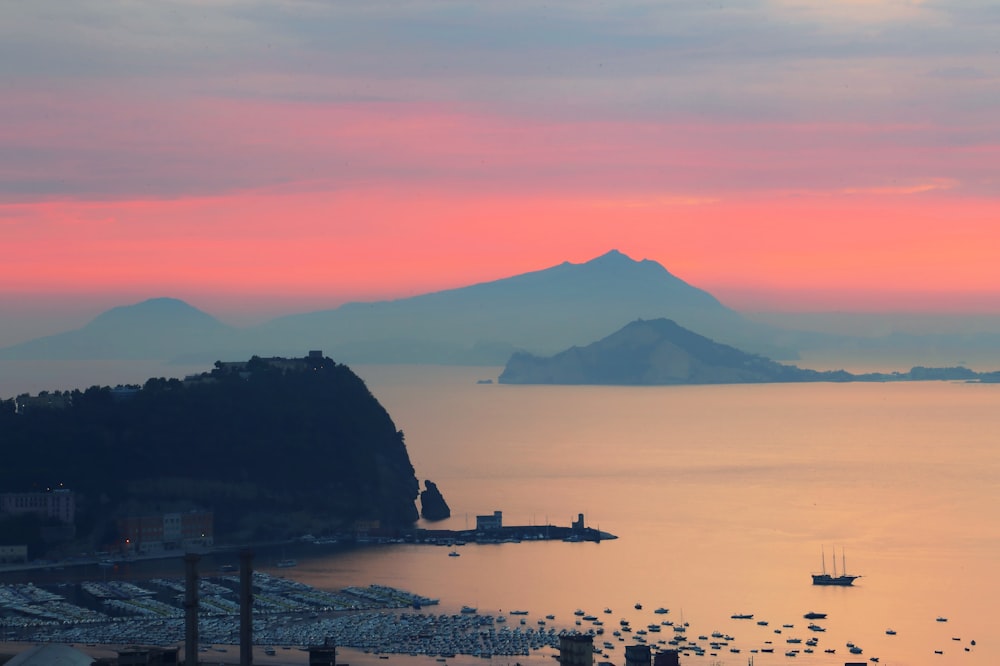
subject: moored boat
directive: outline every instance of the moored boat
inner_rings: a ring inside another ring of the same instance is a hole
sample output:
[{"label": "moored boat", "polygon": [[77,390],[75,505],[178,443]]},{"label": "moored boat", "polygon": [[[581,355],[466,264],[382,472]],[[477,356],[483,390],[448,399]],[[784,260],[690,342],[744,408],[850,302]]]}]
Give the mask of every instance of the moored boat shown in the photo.
[{"label": "moored boat", "polygon": [[842,573],[838,575],[836,565],[835,550],[833,557],[833,575],[827,573],[825,563],[825,550],[822,554],[822,572],[811,574],[813,585],[836,586],[851,586],[860,575],[851,575],[846,573],[846,558],[842,549]]}]

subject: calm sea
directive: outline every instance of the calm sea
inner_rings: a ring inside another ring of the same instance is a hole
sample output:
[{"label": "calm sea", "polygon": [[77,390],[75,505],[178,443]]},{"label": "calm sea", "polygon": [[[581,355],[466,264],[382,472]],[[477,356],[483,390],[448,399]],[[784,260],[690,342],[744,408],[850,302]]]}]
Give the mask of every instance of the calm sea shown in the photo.
[{"label": "calm sea", "polygon": [[[1000,632],[991,611],[1000,597],[1000,455],[1000,386],[959,383],[829,384],[684,387],[543,387],[476,384],[477,379],[495,378],[499,369],[363,365],[355,368],[403,431],[418,478],[436,481],[453,511],[446,527],[474,526],[476,515],[502,510],[505,524],[568,523],[582,512],[588,524],[621,537],[597,544],[552,542],[461,546],[461,558],[433,546],[389,545],[308,558],[286,574],[322,587],[382,583],[441,598],[441,611],[453,612],[466,603],[485,612],[529,611],[529,625],[551,612],[556,627],[574,627],[576,608],[601,617],[609,634],[623,617],[637,627],[667,619],[689,622],[688,636],[728,633],[735,639],[715,657],[688,657],[683,663],[746,665],[750,648],[774,647],[774,654],[753,654],[756,666],[790,662],[783,652],[814,636],[820,640],[813,654],[800,653],[791,663],[830,665],[879,657],[881,665],[1000,664]],[[813,587],[809,574],[820,569],[823,551],[830,571],[835,548],[838,567],[863,576],[850,588]],[[0,397],[37,389],[37,385],[10,385],[15,371],[1,364]],[[804,612],[827,612],[823,634],[807,631]],[[608,660],[622,665],[625,643],[617,643]],[[851,658],[845,643],[861,645],[864,654]],[[735,613],[754,613],[754,620],[730,619]],[[652,613],[660,606],[671,609],[667,616]],[[42,388],[68,388],[70,384],[50,383]],[[648,639],[670,639],[670,631]]]}]

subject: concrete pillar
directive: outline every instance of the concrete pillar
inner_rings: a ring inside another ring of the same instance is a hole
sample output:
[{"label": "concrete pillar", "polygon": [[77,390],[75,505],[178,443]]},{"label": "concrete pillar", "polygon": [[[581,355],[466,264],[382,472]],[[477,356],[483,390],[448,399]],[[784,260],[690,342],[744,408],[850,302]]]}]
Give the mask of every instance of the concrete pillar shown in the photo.
[{"label": "concrete pillar", "polygon": [[245,549],[240,552],[240,666],[252,666],[253,658],[252,648],[253,644],[252,609],[253,603],[252,587],[253,565],[253,554],[251,550]]},{"label": "concrete pillar", "polygon": [[184,556],[186,578],[185,591],[185,666],[196,666],[198,662],[199,635],[198,626],[198,610],[199,604],[198,575],[197,566],[200,559],[200,555],[189,553]]}]

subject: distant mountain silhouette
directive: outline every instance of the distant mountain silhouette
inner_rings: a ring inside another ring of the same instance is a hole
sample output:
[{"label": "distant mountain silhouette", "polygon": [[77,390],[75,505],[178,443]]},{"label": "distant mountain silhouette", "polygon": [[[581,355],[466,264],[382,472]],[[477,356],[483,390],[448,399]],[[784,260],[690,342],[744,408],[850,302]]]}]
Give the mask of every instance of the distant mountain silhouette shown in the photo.
[{"label": "distant mountain silhouette", "polygon": [[584,347],[573,347],[549,357],[541,357],[522,352],[513,354],[499,378],[499,383],[514,384],[671,385],[678,384],[729,384],[742,383],[944,380],[966,380],[997,381],[1000,373],[978,373],[963,367],[936,368],[914,367],[907,373],[876,373],[854,374],[843,371],[817,371],[784,364],[719,343],[682,327],[669,319],[637,320],[611,335]]},{"label": "distant mountain silhouette", "polygon": [[842,381],[852,378],[848,373],[823,373],[780,364],[762,356],[750,354],[712,340],[680,326],[672,320],[660,318],[652,320],[635,320],[611,335],[584,347],[574,347],[546,358],[522,352],[512,355],[499,379],[500,383],[515,384],[582,384],[637,385],[746,383],[801,381]]},{"label": "distant mountain silhouette", "polygon": [[652,260],[636,261],[615,250],[580,265],[566,262],[549,268],[489,282],[392,301],[346,304],[336,309],[282,317],[251,331],[258,348],[290,350],[319,346],[352,362],[408,362],[501,364],[517,349],[547,354],[609,333],[637,317],[667,317],[721,339],[774,355],[794,356],[794,351],[773,342],[781,335],[778,329],[750,322],[703,290],[691,286]]},{"label": "distant mountain silhouette", "polygon": [[544,355],[585,344],[612,333],[632,320],[666,318],[719,342],[779,360],[797,359],[801,350],[849,356],[860,353],[875,357],[889,353],[963,363],[970,352],[987,359],[1000,348],[1000,333],[925,336],[900,334],[864,338],[797,331],[749,319],[720,303],[714,296],[681,280],[653,260],[636,261],[615,250],[581,264],[567,263],[502,279],[396,300],[348,303],[338,308],[285,316],[252,328],[233,328],[177,299],[159,298],[107,311],[80,329],[0,349],[0,359],[152,359],[201,363],[224,357],[261,355],[293,356],[305,349],[324,349],[336,360],[349,363],[406,363],[503,365],[516,350]]},{"label": "distant mountain silhouette", "polygon": [[193,352],[216,352],[223,348],[232,346],[238,331],[182,301],[171,298],[154,298],[132,305],[116,307],[101,314],[80,329],[32,340],[0,350],[0,358],[73,360],[80,359],[97,360],[120,359],[166,359]]}]

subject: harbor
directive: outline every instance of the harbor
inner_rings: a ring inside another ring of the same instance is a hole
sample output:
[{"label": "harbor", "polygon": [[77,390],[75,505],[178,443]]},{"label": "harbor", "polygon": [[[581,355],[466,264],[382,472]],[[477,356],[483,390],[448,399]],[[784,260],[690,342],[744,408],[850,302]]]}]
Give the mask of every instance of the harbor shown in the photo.
[{"label": "harbor", "polygon": [[[349,650],[357,661],[406,657],[460,664],[482,659],[523,663],[557,654],[562,637],[579,636],[593,642],[594,661],[620,661],[626,646],[647,646],[652,654],[670,651],[684,657],[713,657],[717,663],[740,663],[750,655],[767,664],[767,658],[792,657],[824,657],[861,655],[875,663],[879,658],[853,643],[838,645],[822,640],[825,627],[801,620],[827,621],[826,614],[809,610],[797,619],[776,617],[776,628],[748,613],[731,613],[728,622],[714,628],[698,627],[664,605],[646,611],[640,602],[620,613],[607,606],[600,613],[578,609],[564,617],[523,608],[485,612],[473,606],[442,608],[437,598],[384,585],[350,586],[337,590],[323,590],[283,576],[258,571],[252,572],[252,642],[263,663],[300,663],[310,646],[329,645]],[[119,647],[134,645],[177,648],[185,635],[185,580],[158,577],[140,581],[115,579],[82,581],[72,584],[42,585],[18,583],[0,585],[0,634],[11,650],[37,644],[69,644],[99,655]],[[198,578],[198,652],[201,663],[232,663],[240,643],[240,575],[225,574]],[[952,651],[972,652],[976,642],[955,637]]]},{"label": "harbor", "polygon": [[[305,652],[309,646],[326,644],[353,649],[364,654],[423,656],[444,660],[458,655],[476,657],[526,657],[535,652],[558,646],[559,629],[506,621],[504,617],[478,612],[437,613],[426,610],[438,606],[439,600],[387,586],[373,585],[326,591],[286,578],[255,571],[252,576],[253,594],[253,643],[268,657],[287,653],[286,659],[294,662],[293,651]],[[43,586],[26,583],[0,585],[0,630],[4,642],[22,645],[54,643],[91,647],[95,652],[112,646],[135,645],[176,647],[185,635],[185,584],[183,580],[156,578],[140,582],[119,580],[85,581],[73,585]],[[240,641],[239,575],[209,576],[198,581],[198,650],[207,661],[233,651]]]}]

